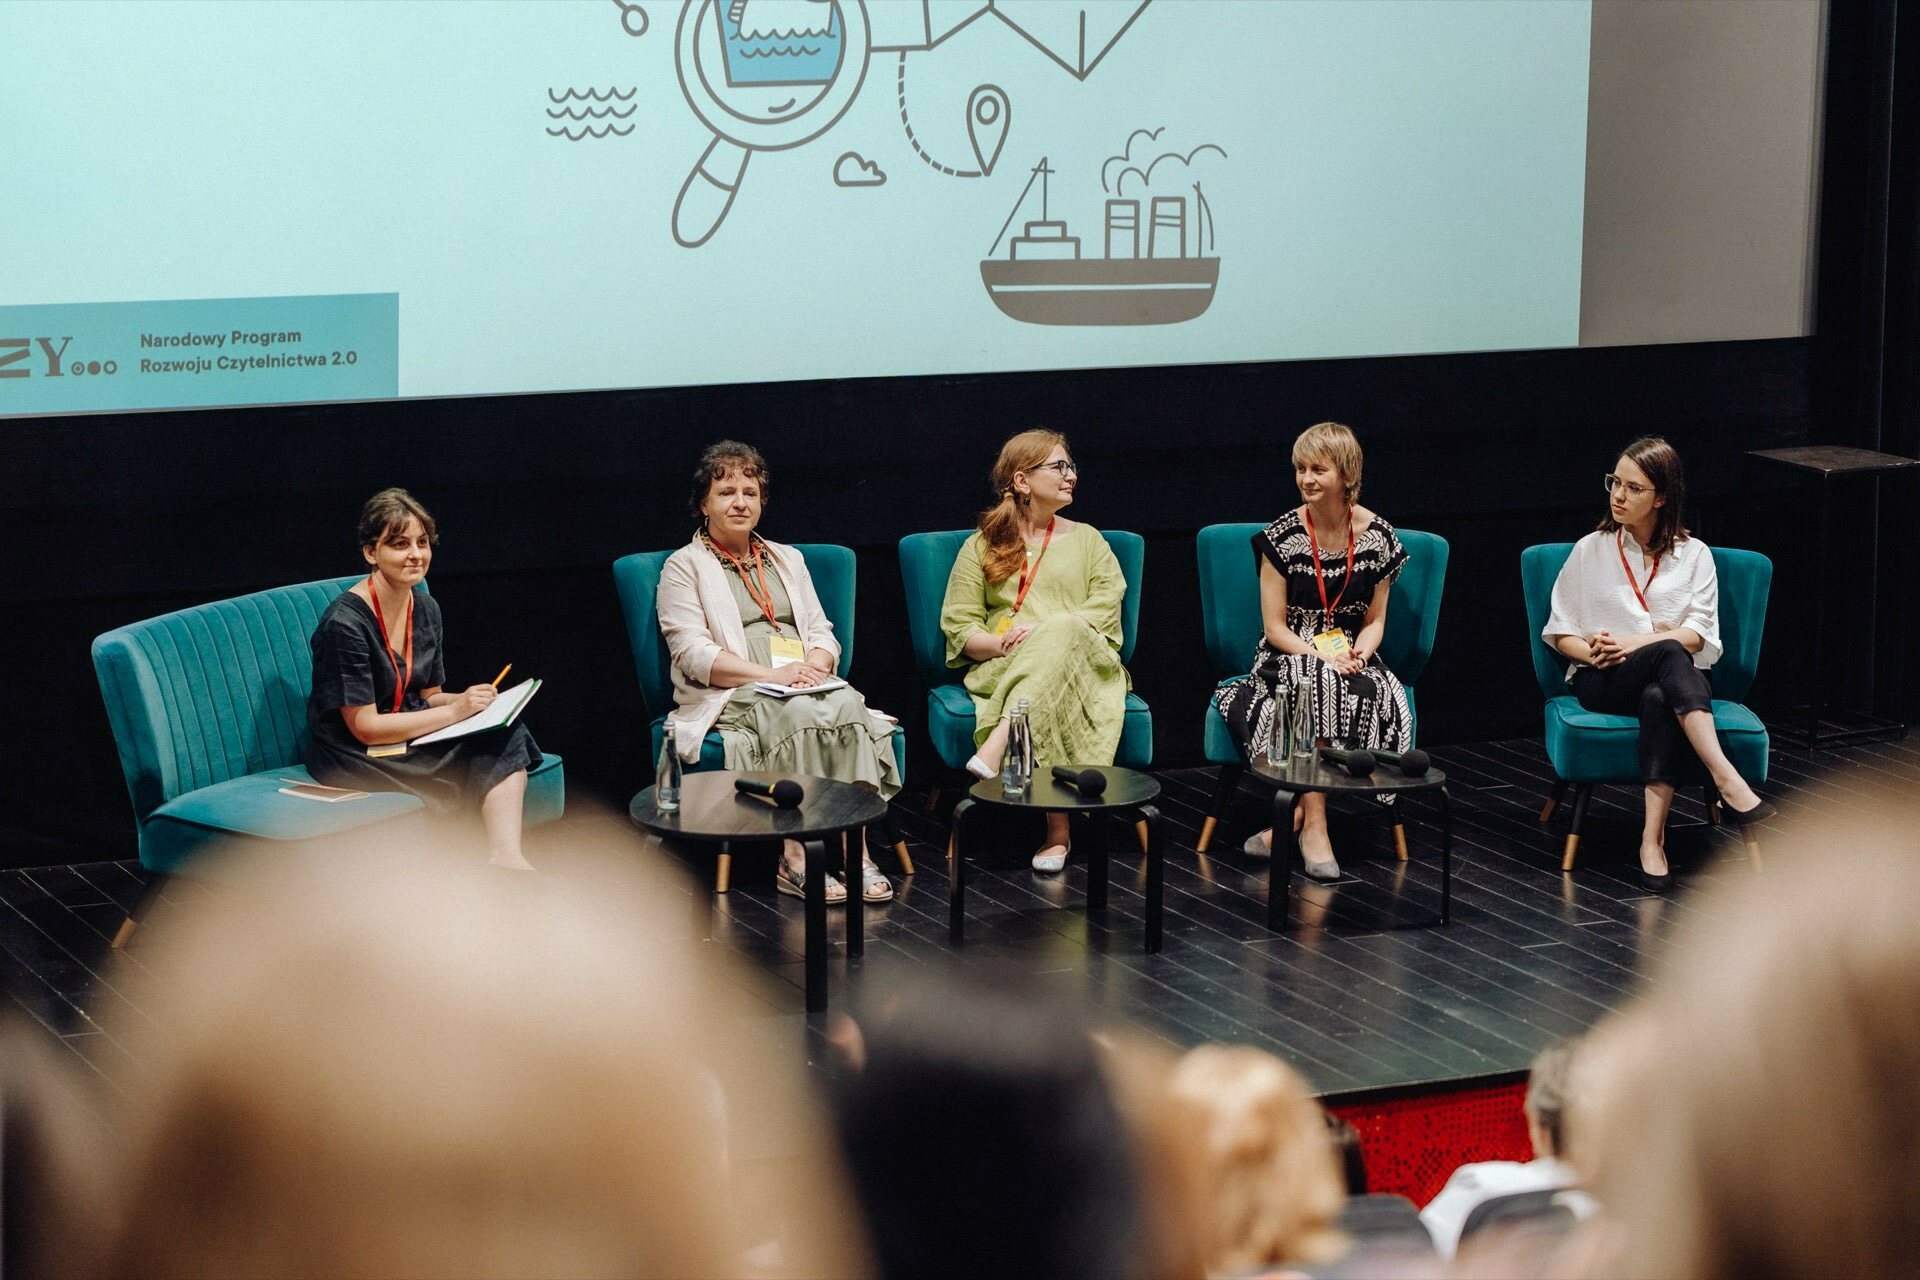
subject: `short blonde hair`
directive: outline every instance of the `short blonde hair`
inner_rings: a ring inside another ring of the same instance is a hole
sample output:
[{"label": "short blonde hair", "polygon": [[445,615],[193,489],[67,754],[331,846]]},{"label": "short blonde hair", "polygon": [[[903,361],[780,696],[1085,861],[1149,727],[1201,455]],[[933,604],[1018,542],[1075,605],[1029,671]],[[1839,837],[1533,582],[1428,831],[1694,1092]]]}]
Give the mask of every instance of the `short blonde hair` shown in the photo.
[{"label": "short blonde hair", "polygon": [[1318,1263],[1339,1256],[1347,1242],[1334,1224],[1345,1201],[1344,1179],[1322,1112],[1299,1075],[1272,1054],[1246,1046],[1203,1045],[1184,1056],[1173,1072],[1169,1089],[1175,1118],[1199,1149],[1202,1221],[1195,1224],[1207,1272],[1218,1275],[1257,1271],[1283,1263]]},{"label": "short blonde hair", "polygon": [[1358,502],[1364,465],[1364,454],[1351,428],[1339,423],[1329,421],[1316,424],[1308,428],[1297,437],[1292,448],[1292,462],[1296,465],[1321,458],[1332,462],[1342,475],[1347,503],[1352,504]]}]

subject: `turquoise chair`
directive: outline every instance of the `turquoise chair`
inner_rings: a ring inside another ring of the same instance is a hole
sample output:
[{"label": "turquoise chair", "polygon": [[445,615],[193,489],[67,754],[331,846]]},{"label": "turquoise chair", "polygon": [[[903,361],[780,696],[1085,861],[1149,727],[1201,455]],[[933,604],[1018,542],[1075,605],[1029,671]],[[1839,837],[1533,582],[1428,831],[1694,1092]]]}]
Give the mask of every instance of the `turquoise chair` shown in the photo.
[{"label": "turquoise chair", "polygon": [[[1211,525],[1198,532],[1197,547],[1204,639],[1217,682],[1249,673],[1262,632],[1257,569],[1250,541],[1264,526],[1256,522]],[[1415,686],[1432,653],[1450,549],[1445,539],[1433,534],[1398,528],[1396,532],[1409,558],[1392,590],[1380,656],[1405,686],[1409,710],[1417,720]],[[1203,732],[1204,758],[1222,767],[1212,807],[1204,822],[1195,851],[1203,853],[1248,764],[1214,702],[1209,702]],[[1396,822],[1393,831],[1397,856],[1407,858],[1404,827]]]},{"label": "turquoise chair", "polygon": [[[928,690],[928,729],[936,754],[950,770],[961,770],[974,752],[975,711],[963,681],[964,671],[946,666],[946,640],[939,624],[951,570],[971,529],[913,534],[900,540],[899,553],[912,646],[917,669]],[[1144,556],[1144,538],[1132,532],[1102,531],[1119,563],[1127,584],[1122,606],[1122,644],[1119,655],[1123,664],[1130,661],[1136,643]],[[1115,764],[1144,770],[1152,761],[1152,721],[1148,704],[1129,691]]]},{"label": "turquoise chair", "polygon": [[[631,554],[614,561],[613,574],[625,622],[643,705],[650,720],[648,761],[658,760],[667,714],[674,708],[670,655],[658,621],[656,596],[662,572],[672,550]],[[851,666],[854,645],[856,558],[851,548],[833,544],[795,544],[806,564],[818,596],[842,649],[836,671],[844,679]],[[718,732],[710,732],[703,741],[698,761],[686,767],[690,773],[725,769],[724,749]],[[888,834],[905,876],[915,874],[906,845],[890,827]],[[906,777],[905,735],[897,727],[891,741],[901,779]],[[716,892],[728,892],[731,857],[721,853],[716,872]]]},{"label": "turquoise chair", "polygon": [[[1573,542],[1531,546],[1522,553],[1522,574],[1534,671],[1545,700],[1544,744],[1556,777],[1539,821],[1548,822],[1570,784],[1576,790],[1572,823],[1564,845],[1562,870],[1572,869],[1593,785],[1601,783],[1640,784],[1637,718],[1586,711],[1570,693],[1565,679],[1569,661],[1540,638],[1550,613],[1552,587],[1573,548]],[[1732,765],[1756,787],[1766,781],[1771,741],[1762,722],[1742,703],[1756,674],[1772,573],[1772,562],[1759,552],[1712,548],[1718,581],[1722,655],[1709,672],[1716,730]],[[1719,801],[1702,766],[1690,754],[1681,781],[1702,784],[1711,822],[1719,825]],[[1750,856],[1758,856],[1757,836],[1743,833]]]},{"label": "turquoise chair", "polygon": [[[140,862],[159,877],[180,873],[213,848],[237,845],[280,851],[310,850],[421,817],[425,808],[414,795],[381,791],[347,804],[317,804],[279,794],[287,779],[312,782],[302,763],[308,739],[306,702],[311,689],[311,633],[328,604],[359,579],[358,575],[279,588],[175,612],[107,632],[93,640],[92,657],[136,820]],[[529,776],[523,823],[530,828],[556,820],[565,812],[562,758],[548,752]],[[138,911],[124,923],[114,945],[123,945],[137,924]]]}]

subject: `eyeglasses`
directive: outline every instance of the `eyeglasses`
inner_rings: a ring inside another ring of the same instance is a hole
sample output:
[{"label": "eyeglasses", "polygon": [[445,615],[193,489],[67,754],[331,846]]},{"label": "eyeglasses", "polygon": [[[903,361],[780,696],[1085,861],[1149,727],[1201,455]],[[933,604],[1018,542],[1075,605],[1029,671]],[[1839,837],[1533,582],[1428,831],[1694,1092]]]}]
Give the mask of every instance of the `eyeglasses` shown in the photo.
[{"label": "eyeglasses", "polygon": [[1024,469],[1029,473],[1041,470],[1053,470],[1060,479],[1069,476],[1077,477],[1078,471],[1077,464],[1070,460],[1059,460]]},{"label": "eyeglasses", "polygon": [[1625,480],[1615,474],[1607,474],[1603,479],[1603,487],[1607,493],[1612,494],[1618,489],[1623,489],[1629,498],[1637,499],[1649,493],[1659,492],[1658,487],[1642,485]]}]

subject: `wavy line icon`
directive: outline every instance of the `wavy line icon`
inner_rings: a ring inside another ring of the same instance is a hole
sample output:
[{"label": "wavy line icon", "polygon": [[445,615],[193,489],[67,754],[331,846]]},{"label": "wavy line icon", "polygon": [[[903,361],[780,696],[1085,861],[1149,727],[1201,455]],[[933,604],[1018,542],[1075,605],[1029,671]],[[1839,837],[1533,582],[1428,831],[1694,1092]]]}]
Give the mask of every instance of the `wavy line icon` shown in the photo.
[{"label": "wavy line icon", "polygon": [[582,121],[590,119],[626,119],[637,113],[637,103],[620,110],[609,106],[604,108],[590,107],[579,110],[567,108],[561,110],[547,109],[546,114],[549,118]]},{"label": "wavy line icon", "polygon": [[633,133],[637,126],[631,125],[621,128],[610,124],[603,129],[597,130],[589,126],[584,128],[577,134],[565,127],[559,128],[546,128],[545,133],[551,137],[562,137],[571,142],[577,142],[588,138],[603,139],[609,137],[625,137]]},{"label": "wavy line icon", "polygon": [[590,87],[584,90],[575,89],[570,87],[558,95],[551,87],[547,91],[547,95],[552,103],[557,105],[576,100],[604,103],[614,100],[625,102],[631,101],[637,94],[637,85],[624,92],[610,85],[604,92]]}]

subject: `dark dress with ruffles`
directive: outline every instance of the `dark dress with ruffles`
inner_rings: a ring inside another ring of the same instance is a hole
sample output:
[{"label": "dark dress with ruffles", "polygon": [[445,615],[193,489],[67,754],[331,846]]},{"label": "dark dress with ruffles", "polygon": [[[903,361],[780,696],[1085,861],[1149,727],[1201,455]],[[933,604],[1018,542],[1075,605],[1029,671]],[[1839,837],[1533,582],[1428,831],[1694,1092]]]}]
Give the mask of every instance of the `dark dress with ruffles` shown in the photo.
[{"label": "dark dress with ruffles", "polygon": [[[1345,676],[1313,654],[1286,654],[1270,645],[1263,634],[1256,645],[1251,673],[1225,682],[1217,690],[1218,707],[1236,743],[1250,758],[1264,750],[1272,731],[1272,720],[1286,690],[1303,681],[1308,688],[1315,734],[1335,746],[1404,752],[1412,747],[1413,725],[1403,686],[1375,652],[1361,671]],[[1352,566],[1347,565],[1347,542],[1320,548],[1321,571],[1331,611],[1323,611],[1315,572],[1313,541],[1295,508],[1252,537],[1256,573],[1262,560],[1272,565],[1287,584],[1286,628],[1310,643],[1317,633],[1337,626],[1352,644],[1363,624],[1375,588],[1398,578],[1408,558],[1392,527],[1377,515],[1355,543]]]},{"label": "dark dress with ruffles", "polygon": [[[539,764],[543,755],[522,723],[423,746],[408,746],[404,754],[375,758],[348,728],[340,711],[347,707],[371,705],[386,711],[392,708],[399,670],[405,672],[405,655],[390,655],[374,612],[367,602],[349,590],[330,604],[319,620],[311,638],[313,678],[307,713],[310,736],[305,765],[316,780],[328,785],[412,793],[436,812],[474,805],[503,779]],[[413,666],[400,709],[406,712],[428,709],[420,690],[445,685],[441,607],[428,593],[416,591],[413,610]]]}]

